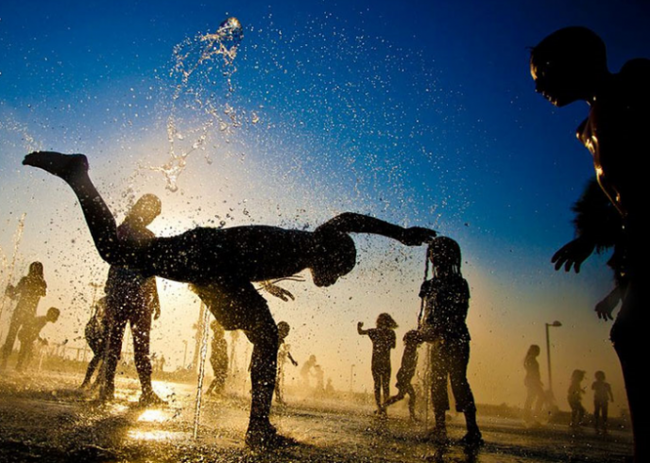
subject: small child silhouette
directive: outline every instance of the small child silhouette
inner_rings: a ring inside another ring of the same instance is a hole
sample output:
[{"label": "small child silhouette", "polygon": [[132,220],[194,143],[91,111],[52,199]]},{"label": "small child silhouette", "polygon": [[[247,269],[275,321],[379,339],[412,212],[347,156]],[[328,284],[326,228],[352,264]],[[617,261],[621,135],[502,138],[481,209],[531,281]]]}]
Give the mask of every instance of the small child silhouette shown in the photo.
[{"label": "small child silhouette", "polygon": [[582,403],[582,396],[586,391],[582,387],[581,383],[585,376],[585,371],[576,369],[572,372],[571,383],[568,390],[568,396],[567,398],[572,412],[570,426],[574,428],[577,428],[581,426],[586,411]]},{"label": "small child silhouette", "polygon": [[375,329],[363,330],[363,322],[359,322],[357,326],[357,330],[360,335],[368,335],[373,344],[372,363],[372,374],[374,382],[374,392],[377,409],[377,413],[382,416],[386,414],[383,406],[382,395],[383,391],[383,399],[387,400],[390,395],[389,391],[391,371],[390,350],[395,348],[396,344],[396,336],[394,331],[398,325],[389,313],[383,313],[378,316]]},{"label": "small child silhouette", "polygon": [[396,386],[398,390],[397,394],[387,399],[383,405],[384,409],[389,406],[401,400],[408,394],[409,396],[409,413],[411,421],[417,421],[415,410],[416,397],[415,390],[411,383],[412,379],[415,374],[418,358],[418,348],[424,342],[418,330],[411,330],[406,333],[403,338],[404,348],[400,369],[398,370]]},{"label": "small child silhouette", "polygon": [[21,345],[16,369],[20,371],[24,369],[29,363],[32,357],[34,341],[38,340],[47,346],[47,340],[40,338],[40,332],[48,322],[55,323],[58,319],[60,315],[60,310],[52,306],[48,311],[46,315],[35,317],[24,324],[18,335]]},{"label": "small child silhouette", "polygon": [[614,401],[611,385],[605,381],[605,373],[602,371],[597,371],[595,374],[596,381],[592,384],[592,389],[594,392],[594,423],[597,434],[607,434],[608,406],[609,401]]}]

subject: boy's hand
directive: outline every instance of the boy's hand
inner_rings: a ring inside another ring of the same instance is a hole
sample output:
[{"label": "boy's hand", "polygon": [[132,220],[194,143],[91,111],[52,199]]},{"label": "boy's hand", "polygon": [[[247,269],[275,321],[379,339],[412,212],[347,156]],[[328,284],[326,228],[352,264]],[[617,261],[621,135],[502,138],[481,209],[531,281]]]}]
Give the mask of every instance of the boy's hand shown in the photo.
[{"label": "boy's hand", "polygon": [[363,322],[358,322],[357,327],[358,329],[362,329],[364,324]]},{"label": "boy's hand", "polygon": [[576,273],[579,273],[581,264],[591,255],[594,250],[595,246],[592,241],[583,237],[579,237],[568,243],[558,250],[552,257],[551,262],[555,264],[555,270],[559,270],[564,266],[566,272],[569,272],[573,266]]},{"label": "boy's hand", "polygon": [[605,298],[596,304],[595,308],[595,312],[597,313],[599,319],[606,321],[613,320],[612,313],[618,303],[612,304],[609,300],[609,298]]},{"label": "boy's hand", "polygon": [[422,244],[430,241],[437,236],[437,233],[433,230],[421,227],[411,227],[404,230],[400,239],[400,242],[408,246],[418,246]]}]

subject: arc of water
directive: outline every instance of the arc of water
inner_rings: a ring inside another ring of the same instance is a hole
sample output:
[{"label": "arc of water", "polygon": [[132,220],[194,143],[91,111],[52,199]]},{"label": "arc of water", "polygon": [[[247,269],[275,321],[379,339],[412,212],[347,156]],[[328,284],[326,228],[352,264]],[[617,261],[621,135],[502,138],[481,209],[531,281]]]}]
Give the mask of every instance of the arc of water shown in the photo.
[{"label": "arc of water", "polygon": [[[18,249],[22,238],[26,216],[26,213],[23,213],[19,220],[18,227],[15,233],[14,238],[14,251],[11,262],[9,267],[9,271],[7,280],[10,284],[13,281],[16,261],[17,259]],[[7,295],[3,292],[0,304],[0,319],[1,319],[4,309],[6,303]]]},{"label": "arc of water", "polygon": [[209,312],[203,303],[201,303],[201,311],[203,315],[201,321],[202,328],[201,337],[201,348],[199,358],[199,367],[197,385],[197,391],[195,405],[193,438],[197,439],[200,417],[200,413],[201,407],[203,382],[205,374],[205,364],[207,354],[208,334],[208,322]]}]

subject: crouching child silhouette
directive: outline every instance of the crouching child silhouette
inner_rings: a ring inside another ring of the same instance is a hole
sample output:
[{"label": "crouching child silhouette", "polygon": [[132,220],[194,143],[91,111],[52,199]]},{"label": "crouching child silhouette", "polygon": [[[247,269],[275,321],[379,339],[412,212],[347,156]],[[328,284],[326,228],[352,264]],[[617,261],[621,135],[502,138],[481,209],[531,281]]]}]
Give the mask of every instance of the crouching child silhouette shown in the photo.
[{"label": "crouching child silhouette", "polygon": [[18,362],[16,366],[16,370],[20,371],[27,367],[32,358],[34,344],[37,340],[42,344],[47,345],[47,341],[40,337],[40,333],[47,323],[55,323],[58,319],[60,315],[60,310],[52,306],[44,316],[38,316],[33,318],[24,324],[18,334],[21,345],[18,358]]}]

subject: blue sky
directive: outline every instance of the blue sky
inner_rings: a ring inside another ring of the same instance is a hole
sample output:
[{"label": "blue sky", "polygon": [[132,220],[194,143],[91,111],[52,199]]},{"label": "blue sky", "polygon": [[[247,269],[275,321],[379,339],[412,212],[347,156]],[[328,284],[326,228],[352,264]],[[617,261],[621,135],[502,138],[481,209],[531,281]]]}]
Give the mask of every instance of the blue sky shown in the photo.
[{"label": "blue sky", "polygon": [[[104,185],[118,185],[112,192],[114,204],[124,208],[120,198],[126,177],[161,190],[167,204],[176,204],[179,224],[206,223],[205,217],[219,221],[230,213],[234,223],[266,222],[292,227],[309,227],[341,210],[369,213],[406,225],[432,226],[462,242],[469,274],[472,274],[493,308],[482,315],[503,313],[505,318],[537,326],[557,315],[553,310],[545,314],[538,309],[571,293],[584,307],[569,307],[577,314],[575,332],[600,343],[607,337],[607,327],[595,324],[591,307],[610,285],[603,257],[588,264],[580,276],[556,274],[548,262],[553,252],[572,237],[570,206],[593,173],[588,152],[575,139],[574,131],[588,107],[579,103],[557,110],[534,92],[528,69],[528,49],[559,26],[584,25],[599,33],[608,45],[612,71],[628,59],[650,55],[649,7],[640,1],[319,1],[176,2],[44,2],[6,0],[0,6],[0,180],[4,205],[0,206],[3,227],[0,241],[6,255],[19,213],[39,216],[41,241],[58,214],[76,214],[72,204],[62,212],[56,206],[72,202],[61,187],[50,194],[53,182],[18,165],[28,148],[88,153]],[[234,92],[229,95],[223,78],[216,71],[202,85],[220,109],[227,103],[235,109],[242,125],[228,134],[215,134],[204,152],[189,157],[187,172],[179,178],[179,193],[164,192],[164,178],[137,168],[141,165],[159,166],[167,160],[166,128],[175,78],[170,76],[174,46],[189,38],[214,31],[227,16],[237,16],[245,29],[232,77]],[[52,239],[48,252],[54,267],[61,258]],[[371,308],[358,309],[368,323],[375,319]],[[30,184],[28,194],[20,194],[14,185]],[[230,211],[220,211],[224,196],[230,201]],[[413,253],[404,258],[420,271]],[[529,339],[520,339],[522,358]],[[55,210],[39,209],[45,199]],[[219,209],[219,220],[204,211]]]}]

